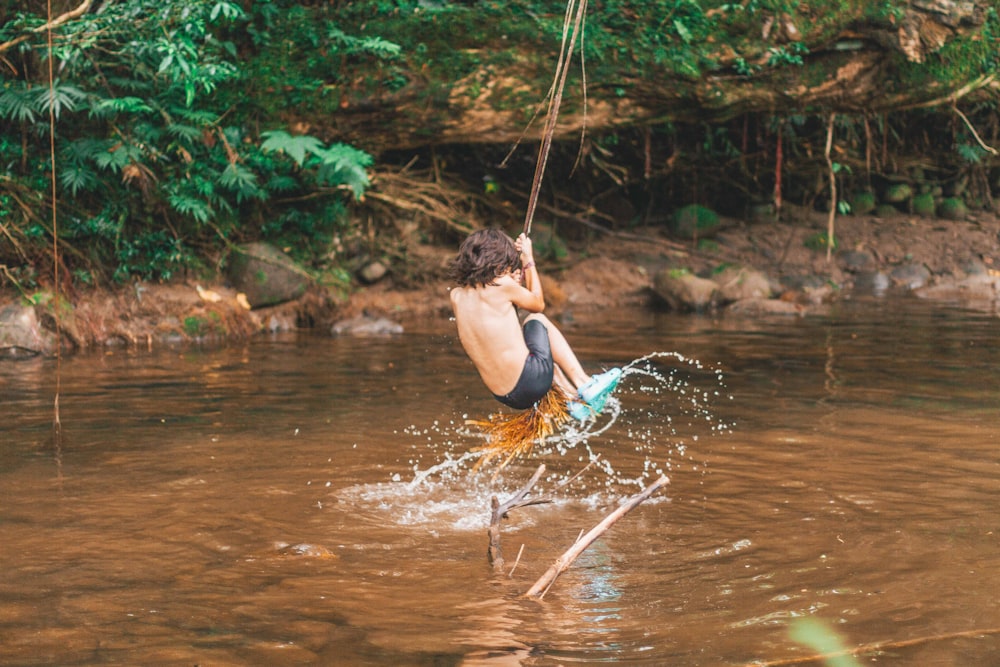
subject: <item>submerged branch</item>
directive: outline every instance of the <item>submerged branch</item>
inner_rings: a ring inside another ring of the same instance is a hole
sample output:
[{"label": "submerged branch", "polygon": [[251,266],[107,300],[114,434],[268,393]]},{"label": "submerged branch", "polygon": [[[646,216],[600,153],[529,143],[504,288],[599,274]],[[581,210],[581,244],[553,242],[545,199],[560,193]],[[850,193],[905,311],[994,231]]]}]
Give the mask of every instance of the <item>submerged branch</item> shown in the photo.
[{"label": "submerged branch", "polygon": [[489,541],[488,558],[495,572],[501,572],[505,565],[500,544],[500,523],[510,510],[521,507],[550,502],[542,499],[525,500],[526,496],[541,477],[547,467],[541,463],[529,481],[510,498],[501,504],[495,495],[491,498],[492,511],[490,525],[488,531]]},{"label": "submerged branch", "polygon": [[[502,572],[505,565],[500,544],[500,524],[510,510],[533,505],[549,503],[550,499],[540,498],[526,500],[527,495],[541,477],[546,469],[545,464],[540,464],[536,471],[529,481],[511,497],[501,504],[495,495],[491,499],[491,519],[488,531],[489,541],[488,558],[495,572]],[[597,456],[578,472],[558,485],[557,488],[562,488],[567,486],[577,479],[601,457]],[[515,569],[524,549],[523,545],[514,565]]]},{"label": "submerged branch", "polygon": [[647,499],[663,486],[669,483],[669,479],[665,476],[661,476],[652,484],[647,487],[641,492],[629,499],[585,535],[577,539],[575,543],[555,561],[549,569],[527,592],[526,596],[540,598],[544,595],[561,573],[565,571],[578,556],[615,523],[626,514]]}]

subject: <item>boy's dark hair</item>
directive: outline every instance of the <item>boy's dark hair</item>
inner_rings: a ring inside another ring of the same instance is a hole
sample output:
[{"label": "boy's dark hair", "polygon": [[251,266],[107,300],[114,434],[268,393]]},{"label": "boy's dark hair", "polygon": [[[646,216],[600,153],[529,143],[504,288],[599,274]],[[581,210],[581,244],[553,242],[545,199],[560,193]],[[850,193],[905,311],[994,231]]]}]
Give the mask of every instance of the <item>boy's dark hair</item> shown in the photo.
[{"label": "boy's dark hair", "polygon": [[476,231],[467,237],[459,247],[458,255],[452,260],[450,270],[451,276],[461,287],[472,287],[494,285],[496,278],[510,270],[520,268],[520,256],[511,238],[502,230],[495,228],[489,228]]}]

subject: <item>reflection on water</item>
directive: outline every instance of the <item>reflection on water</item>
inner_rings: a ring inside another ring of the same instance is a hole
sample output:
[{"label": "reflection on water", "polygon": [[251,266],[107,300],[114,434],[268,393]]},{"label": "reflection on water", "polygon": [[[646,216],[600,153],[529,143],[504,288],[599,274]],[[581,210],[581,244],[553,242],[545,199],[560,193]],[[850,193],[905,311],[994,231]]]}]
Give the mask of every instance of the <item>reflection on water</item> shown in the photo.
[{"label": "reflection on water", "polygon": [[[549,442],[495,478],[490,470],[472,475],[469,451],[482,441],[464,425],[496,409],[447,326],[384,340],[281,337],[223,350],[124,351],[63,359],[59,377],[61,438],[53,439],[55,363],[39,359],[0,365],[0,400],[5,424],[0,443],[0,662],[6,664],[374,664],[551,665],[607,662],[686,665],[753,664],[811,654],[788,638],[789,622],[810,616],[831,624],[848,645],[882,642],[878,664],[1000,664],[996,498],[1000,489],[996,319],[912,304],[843,306],[828,318],[749,322],[645,313],[612,314],[566,331],[591,370],[635,362],[604,421]],[[672,484],[624,518],[580,557],[539,602],[521,596],[572,541],[662,471]],[[552,502],[512,511],[502,530],[510,575],[493,576],[485,557],[490,497],[515,492],[541,462],[549,470],[537,489]],[[599,461],[566,486],[561,485],[599,455]]]}]

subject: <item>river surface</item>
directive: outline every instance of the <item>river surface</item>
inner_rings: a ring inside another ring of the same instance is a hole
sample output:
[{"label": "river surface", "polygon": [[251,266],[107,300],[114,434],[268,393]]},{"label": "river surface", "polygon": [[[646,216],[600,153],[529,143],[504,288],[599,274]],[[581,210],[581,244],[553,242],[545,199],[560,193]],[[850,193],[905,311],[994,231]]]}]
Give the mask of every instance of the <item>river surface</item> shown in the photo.
[{"label": "river surface", "polygon": [[[498,409],[462,352],[448,321],[427,323],[395,338],[363,339],[287,335],[219,349],[125,350],[0,364],[0,663],[7,665],[293,665],[735,665],[820,664],[809,656],[866,645],[858,665],[1000,665],[1000,324],[995,316],[901,301],[838,305],[828,316],[753,321],[625,311],[580,318],[563,329],[589,370],[629,367],[608,413],[581,433],[568,432],[497,473],[495,465],[475,472],[468,451],[483,442],[465,423]],[[671,482],[612,526],[537,599],[523,595],[575,539],[663,473]],[[491,497],[506,500],[544,463],[547,471],[532,493],[551,502],[513,510],[500,529],[506,568],[495,575],[486,559]],[[818,638],[802,640],[803,619],[819,624]]]}]

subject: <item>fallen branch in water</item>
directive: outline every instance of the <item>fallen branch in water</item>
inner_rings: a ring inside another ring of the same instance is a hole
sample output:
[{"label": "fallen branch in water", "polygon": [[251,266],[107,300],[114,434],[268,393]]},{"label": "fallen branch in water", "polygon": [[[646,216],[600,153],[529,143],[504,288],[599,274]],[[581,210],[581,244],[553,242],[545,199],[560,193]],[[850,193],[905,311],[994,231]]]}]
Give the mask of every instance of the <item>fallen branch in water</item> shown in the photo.
[{"label": "fallen branch in water", "polygon": [[[502,519],[506,518],[509,511],[516,508],[552,502],[544,498],[525,500],[526,496],[541,477],[547,467],[541,463],[530,480],[510,498],[501,504],[495,495],[491,499],[491,519],[488,531],[489,542],[488,551],[488,559],[493,568],[494,572],[499,573],[503,571],[505,565],[500,544],[500,526]],[[567,486],[577,479],[592,465],[600,459],[599,454],[589,462],[576,474],[560,483],[556,488],[561,488]],[[523,545],[514,566],[519,562],[523,549]]]},{"label": "fallen branch in water", "polygon": [[488,553],[488,559],[493,568],[494,572],[502,572],[505,565],[500,544],[500,523],[510,510],[521,507],[551,502],[545,499],[538,498],[529,500],[525,499],[530,490],[541,477],[545,470],[545,465],[541,464],[529,481],[510,498],[501,504],[496,496],[492,496],[491,503],[492,510],[490,525],[488,531],[489,540]]},{"label": "fallen branch in water", "polygon": [[647,487],[643,491],[629,499],[591,530],[580,538],[563,554],[559,557],[549,569],[529,590],[525,595],[541,599],[559,575],[566,570],[579,555],[623,516],[647,499],[663,486],[669,483],[667,476],[662,476],[653,483]]}]

